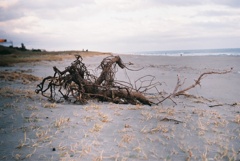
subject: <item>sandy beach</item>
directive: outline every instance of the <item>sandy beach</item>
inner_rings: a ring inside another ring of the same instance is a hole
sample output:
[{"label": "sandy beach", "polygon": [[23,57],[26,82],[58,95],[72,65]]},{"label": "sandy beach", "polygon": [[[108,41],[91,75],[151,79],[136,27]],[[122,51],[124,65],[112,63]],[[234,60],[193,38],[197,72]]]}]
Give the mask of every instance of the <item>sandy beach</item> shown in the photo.
[{"label": "sandy beach", "polygon": [[[119,55],[130,69],[141,69],[140,71],[118,70],[116,78],[124,81],[128,80],[132,83],[142,76],[147,75],[155,76],[155,80],[161,83],[158,90],[169,95],[176,88],[177,76],[186,81],[182,88],[186,87],[194,83],[201,73],[212,71],[222,71],[234,68],[230,73],[221,75],[208,75],[201,81],[201,85],[188,91],[189,97],[181,96],[169,99],[158,105],[149,106],[143,105],[123,105],[91,100],[85,106],[66,102],[60,103],[51,103],[45,98],[35,93],[36,86],[43,77],[53,75],[53,65],[62,70],[66,68],[75,58],[59,61],[46,61],[27,63],[18,63],[13,66],[0,67],[0,160],[41,160],[45,161],[72,160],[115,161],[136,160],[158,160],[179,161],[190,160],[217,161],[240,160],[240,62],[240,56],[155,56]],[[84,57],[84,64],[93,72],[105,56]],[[20,78],[19,73],[27,74]]]}]

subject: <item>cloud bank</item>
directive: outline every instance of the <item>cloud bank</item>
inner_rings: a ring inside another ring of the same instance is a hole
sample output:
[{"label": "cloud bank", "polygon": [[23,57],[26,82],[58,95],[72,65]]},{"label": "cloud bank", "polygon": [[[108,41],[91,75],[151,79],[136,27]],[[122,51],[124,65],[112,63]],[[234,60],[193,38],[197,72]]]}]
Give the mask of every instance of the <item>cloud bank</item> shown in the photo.
[{"label": "cloud bank", "polygon": [[240,1],[236,0],[201,0],[203,1],[187,0],[182,1],[176,0],[134,0],[130,1],[124,0],[74,0],[68,1],[60,0],[56,1],[38,0],[0,0],[0,38],[5,38],[12,41],[16,45],[23,43],[29,48],[40,48],[50,50],[79,50],[83,49],[118,52],[137,51],[190,49],[213,48],[232,48],[239,47],[240,33]]}]

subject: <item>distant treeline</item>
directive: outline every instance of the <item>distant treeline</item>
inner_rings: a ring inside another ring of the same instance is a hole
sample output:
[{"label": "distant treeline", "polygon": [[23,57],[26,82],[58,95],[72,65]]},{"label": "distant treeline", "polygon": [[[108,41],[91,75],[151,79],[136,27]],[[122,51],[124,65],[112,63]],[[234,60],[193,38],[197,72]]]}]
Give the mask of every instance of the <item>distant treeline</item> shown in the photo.
[{"label": "distant treeline", "polygon": [[23,43],[21,43],[21,47],[16,47],[10,46],[9,48],[17,49],[18,50],[23,51],[27,51],[40,52],[44,51],[46,50],[36,49],[30,49],[32,50],[27,49]]},{"label": "distant treeline", "polygon": [[26,52],[25,51],[40,52],[44,52],[47,50],[35,49],[27,49],[23,43],[22,42],[21,47],[17,47],[11,46],[7,47],[3,46],[0,46],[0,54],[3,55],[11,54],[15,51],[17,50],[18,51]]}]

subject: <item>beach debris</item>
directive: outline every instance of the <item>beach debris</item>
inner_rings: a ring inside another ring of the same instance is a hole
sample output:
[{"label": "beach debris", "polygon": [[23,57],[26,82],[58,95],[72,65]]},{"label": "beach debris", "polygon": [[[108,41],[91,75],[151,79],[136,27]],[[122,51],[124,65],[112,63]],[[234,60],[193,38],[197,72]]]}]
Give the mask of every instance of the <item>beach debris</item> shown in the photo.
[{"label": "beach debris", "polygon": [[178,120],[165,117],[166,118],[161,119],[160,121],[170,122],[171,121],[175,123],[173,124],[177,124],[182,123],[184,122]]},{"label": "beach debris", "polygon": [[[156,84],[152,84],[152,79],[149,85],[143,87],[135,88],[131,84],[115,80],[115,75],[117,71],[117,66],[123,69],[124,68],[132,70],[126,67],[119,56],[111,56],[104,58],[98,68],[101,69],[101,73],[98,77],[90,73],[85,65],[82,60],[83,60],[80,55],[76,55],[76,60],[69,66],[65,70],[61,71],[55,66],[53,68],[54,72],[55,72],[53,76],[49,76],[43,79],[41,83],[37,85],[36,93],[41,93],[45,97],[54,102],[58,102],[62,99],[82,104],[86,103],[90,99],[97,99],[101,101],[106,101],[115,103],[120,104],[132,104],[134,105],[139,104],[152,105],[152,102],[145,97],[144,94],[149,88],[153,88]],[[137,80],[141,82],[144,77]]]},{"label": "beach debris", "polygon": [[196,87],[197,85],[201,86],[201,81],[204,77],[205,76],[213,74],[225,74],[229,73],[234,69],[232,68],[229,70],[227,70],[218,72],[212,71],[203,73],[199,76],[197,80],[195,80],[195,83],[194,83],[188,87],[182,90],[179,90],[182,85],[183,85],[185,81],[185,79],[182,83],[179,77],[178,75],[178,78],[177,84],[176,86],[173,93],[174,96],[178,96],[184,94],[185,94],[185,92],[191,89]]},{"label": "beach debris", "polygon": [[162,103],[164,101],[168,99],[172,100],[176,105],[176,102],[175,102],[170,98],[182,95],[189,96],[187,97],[191,96],[185,92],[193,88],[194,88],[199,85],[200,87],[201,85],[201,81],[205,76],[213,74],[225,74],[229,73],[234,69],[232,68],[228,69],[230,70],[219,71],[215,71],[205,72],[200,75],[196,81],[195,79],[195,82],[191,85],[183,89],[181,89],[185,82],[186,78],[182,81],[181,80],[179,76],[178,75],[177,83],[174,89],[174,91],[157,103],[156,104]]},{"label": "beach debris", "polygon": [[225,104],[215,104],[213,105],[209,105],[210,108],[214,107],[223,106]]},{"label": "beach debris", "polygon": [[[174,91],[166,96],[162,96],[162,92],[159,92],[157,87],[161,86],[161,83],[155,81],[155,77],[151,75],[146,75],[136,80],[133,84],[129,82],[119,81],[115,79],[115,75],[117,71],[117,67],[133,71],[138,71],[142,69],[134,70],[130,69],[124,64],[119,56],[109,56],[103,59],[98,68],[102,71],[98,77],[90,73],[86,66],[83,62],[83,58],[79,55],[75,55],[76,60],[72,62],[70,66],[66,67],[65,70],[61,71],[56,67],[53,67],[54,75],[43,78],[42,82],[37,85],[36,94],[40,93],[51,101],[54,102],[61,102],[65,100],[76,103],[85,104],[88,100],[93,99],[98,99],[99,101],[103,101],[112,102],[118,104],[130,104],[137,105],[141,104],[146,105],[157,105],[168,99],[169,99],[176,104],[172,98],[176,96],[182,95],[186,95],[186,91],[196,87],[198,84],[200,87],[200,82],[205,76],[213,74],[225,74],[231,72],[232,68],[230,70],[220,71],[214,71],[202,73],[194,83],[186,88],[182,89],[183,84],[185,83],[185,78],[183,82],[181,81],[179,75]],[[148,92],[153,89],[157,92],[155,93],[150,93]],[[158,97],[161,96],[161,99]]]}]

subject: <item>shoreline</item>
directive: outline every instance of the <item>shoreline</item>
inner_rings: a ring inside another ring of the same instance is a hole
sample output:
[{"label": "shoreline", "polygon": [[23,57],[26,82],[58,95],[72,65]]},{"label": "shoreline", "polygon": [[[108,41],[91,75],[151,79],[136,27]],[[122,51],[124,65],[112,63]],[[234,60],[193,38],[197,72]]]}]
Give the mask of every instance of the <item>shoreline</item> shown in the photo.
[{"label": "shoreline", "polygon": [[179,54],[137,54],[121,53],[111,53],[114,55],[118,55],[133,56],[145,56],[149,57],[148,56],[156,57],[160,56],[158,57],[216,57],[220,56],[225,57],[225,56],[236,57],[240,57],[240,54],[235,54],[237,55],[231,54],[218,54],[214,55],[208,54],[204,55],[198,54],[181,54],[183,55]]},{"label": "shoreline", "polygon": [[183,50],[172,50],[152,51],[134,52],[129,52],[125,54],[135,55],[156,56],[160,55],[163,56],[217,56],[221,55],[226,56],[232,56],[230,55],[236,56],[240,56],[240,48],[224,48],[220,49],[201,49]]}]

